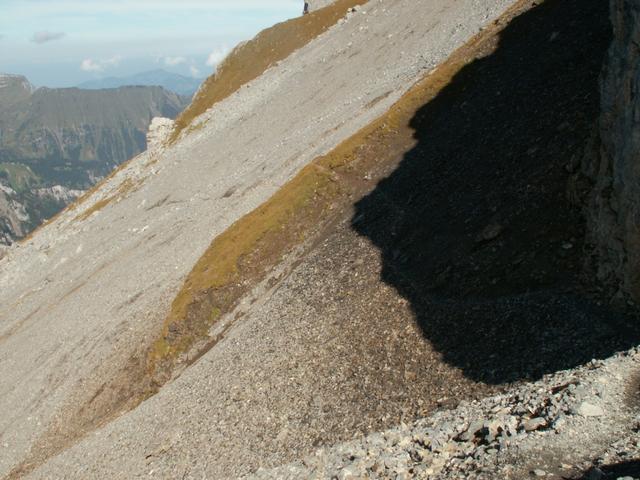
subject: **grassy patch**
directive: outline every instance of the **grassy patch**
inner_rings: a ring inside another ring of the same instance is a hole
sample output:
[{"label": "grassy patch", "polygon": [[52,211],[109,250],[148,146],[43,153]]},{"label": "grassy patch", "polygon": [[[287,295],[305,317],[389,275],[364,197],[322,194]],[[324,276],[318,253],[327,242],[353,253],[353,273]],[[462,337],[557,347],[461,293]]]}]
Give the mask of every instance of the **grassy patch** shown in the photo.
[{"label": "grassy patch", "polygon": [[286,21],[264,30],[251,40],[237,46],[218,67],[216,73],[206,80],[190,105],[177,117],[171,141],[175,141],[183,130],[191,124],[193,120],[217,103],[231,95],[241,87],[259,76],[271,66],[287,57],[296,50],[301,48],[332,26],[345,15],[348,8],[366,3],[366,0],[339,0],[329,6],[306,15]]},{"label": "grassy patch", "polygon": [[303,238],[308,225],[320,222],[330,200],[340,192],[340,186],[330,169],[314,164],[303,169],[298,176],[263,205],[238,221],[216,238],[194,267],[180,292],[173,301],[170,314],[165,321],[162,335],[151,350],[150,361],[151,370],[155,371],[159,363],[173,360],[182,353],[188,350],[194,341],[207,335],[209,329],[223,313],[229,310],[245,290],[241,285],[249,278],[255,281],[263,276],[268,268],[279,260],[284,252]]},{"label": "grassy patch", "polygon": [[16,163],[0,163],[0,176],[6,178],[10,187],[18,193],[22,193],[29,190],[30,188],[39,184],[40,180],[38,176],[28,166]]}]

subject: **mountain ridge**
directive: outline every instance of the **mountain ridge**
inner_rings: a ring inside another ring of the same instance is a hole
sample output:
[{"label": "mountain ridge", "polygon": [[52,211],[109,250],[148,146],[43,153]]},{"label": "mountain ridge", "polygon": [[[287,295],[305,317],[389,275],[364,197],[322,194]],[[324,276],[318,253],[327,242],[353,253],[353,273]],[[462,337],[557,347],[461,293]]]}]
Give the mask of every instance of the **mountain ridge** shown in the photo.
[{"label": "mountain ridge", "polygon": [[[159,87],[130,86],[111,90],[54,89],[43,87],[34,89],[25,77],[4,75],[5,84],[0,90],[0,181],[12,190],[11,199],[5,199],[5,204],[27,212],[18,216],[22,219],[20,228],[15,228],[17,216],[12,213],[10,222],[4,222],[2,243],[10,243],[20,238],[65,206],[76,193],[87,189],[121,163],[138,154],[146,148],[146,133],[153,117],[176,117],[189,100]],[[42,192],[52,187],[66,188],[67,193],[46,199]],[[31,189],[16,185],[17,177],[23,178],[30,177]]]},{"label": "mountain ridge", "polygon": [[158,69],[138,73],[133,75],[122,77],[107,77],[99,79],[86,81],[76,86],[81,89],[109,89],[127,86],[160,86],[179,95],[191,96],[197,91],[203,79],[194,78],[166,71],[162,69]]}]

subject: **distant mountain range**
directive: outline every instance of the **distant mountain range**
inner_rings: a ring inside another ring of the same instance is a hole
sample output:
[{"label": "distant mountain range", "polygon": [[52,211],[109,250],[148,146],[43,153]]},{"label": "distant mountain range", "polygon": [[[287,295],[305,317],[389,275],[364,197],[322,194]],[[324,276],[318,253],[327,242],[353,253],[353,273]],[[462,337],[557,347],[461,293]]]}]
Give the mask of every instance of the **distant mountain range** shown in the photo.
[{"label": "distant mountain range", "polygon": [[146,134],[153,117],[175,118],[190,101],[190,96],[182,96],[158,86],[134,86],[103,90],[33,88],[26,77],[0,74],[0,243],[9,243],[29,232],[107,174],[116,166],[146,149]]},{"label": "distant mountain range", "polygon": [[125,86],[160,86],[179,95],[186,95],[191,96],[196,92],[203,80],[168,72],[161,69],[144,72],[126,77],[110,77],[96,80],[88,81],[78,85],[78,88],[95,90],[96,89],[110,89]]}]

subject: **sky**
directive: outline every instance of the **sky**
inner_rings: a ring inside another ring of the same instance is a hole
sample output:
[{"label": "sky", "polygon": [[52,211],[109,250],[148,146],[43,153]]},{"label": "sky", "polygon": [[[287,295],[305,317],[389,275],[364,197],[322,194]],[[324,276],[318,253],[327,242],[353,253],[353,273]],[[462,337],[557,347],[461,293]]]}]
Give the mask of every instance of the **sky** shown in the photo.
[{"label": "sky", "polygon": [[204,78],[213,72],[217,63],[240,41],[251,38],[259,31],[278,22],[301,15],[303,0],[108,0],[0,0],[0,73],[23,74],[36,86],[71,87],[92,79],[115,76],[126,76],[158,68],[198,78]]}]

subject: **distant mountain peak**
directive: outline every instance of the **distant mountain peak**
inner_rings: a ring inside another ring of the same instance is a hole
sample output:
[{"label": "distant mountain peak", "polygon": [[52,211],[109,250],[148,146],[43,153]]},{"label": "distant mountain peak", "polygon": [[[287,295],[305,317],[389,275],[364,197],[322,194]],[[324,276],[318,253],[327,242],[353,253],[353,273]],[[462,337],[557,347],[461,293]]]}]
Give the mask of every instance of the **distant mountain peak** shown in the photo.
[{"label": "distant mountain peak", "polygon": [[11,106],[28,97],[33,93],[35,89],[25,76],[19,75],[0,73],[0,110]]},{"label": "distant mountain peak", "polygon": [[26,90],[33,91],[34,89],[33,85],[31,84],[25,76],[21,75],[10,74],[0,73],[0,88],[5,88],[11,86],[19,86]]},{"label": "distant mountain peak", "polygon": [[190,96],[194,94],[200,86],[202,79],[198,79],[174,73],[161,69],[147,71],[125,77],[109,77],[88,81],[77,86],[82,89],[107,89],[118,88],[124,86],[160,86],[177,94]]}]

